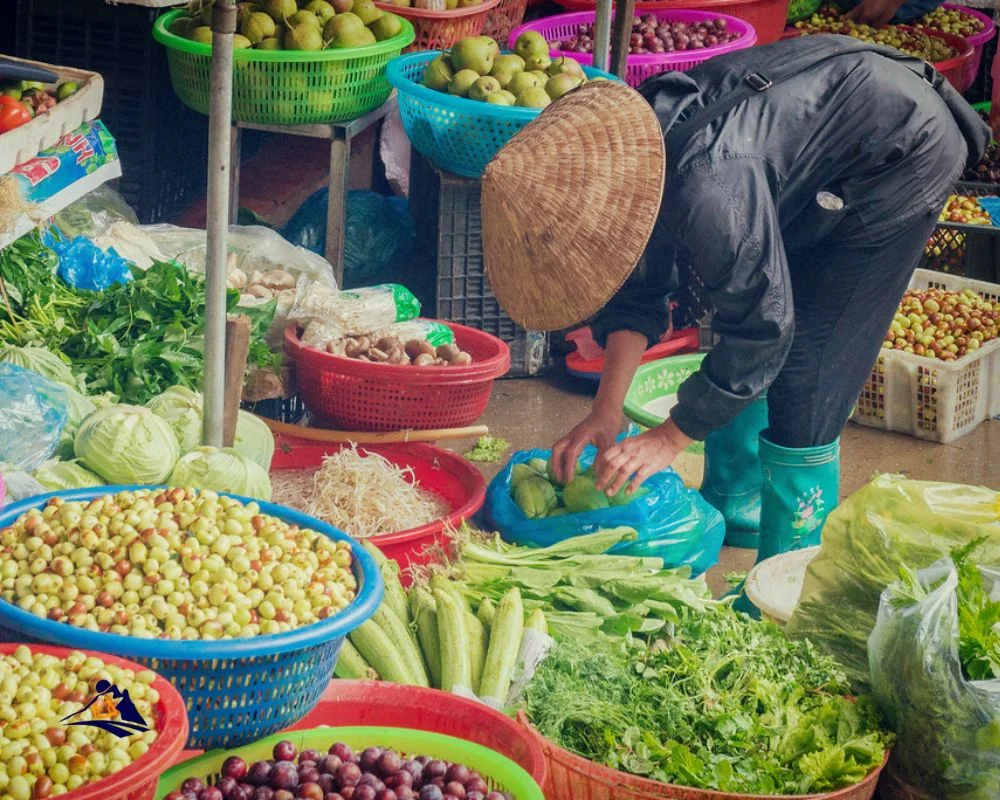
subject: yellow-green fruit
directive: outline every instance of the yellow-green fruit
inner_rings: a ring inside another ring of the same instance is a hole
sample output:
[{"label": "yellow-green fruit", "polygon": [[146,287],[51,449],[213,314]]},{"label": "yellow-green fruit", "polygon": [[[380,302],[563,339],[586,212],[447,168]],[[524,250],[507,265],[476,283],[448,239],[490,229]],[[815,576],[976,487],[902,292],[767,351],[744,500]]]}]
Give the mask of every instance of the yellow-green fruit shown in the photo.
[{"label": "yellow-green fruit", "polygon": [[505,89],[516,97],[527,89],[541,86],[537,76],[526,72],[517,72],[511,79]]},{"label": "yellow-green fruit", "polygon": [[316,15],[304,10],[300,10],[291,15],[286,21],[286,25],[289,29],[304,25],[314,26],[317,30],[321,30],[322,26]]},{"label": "yellow-green fruit", "polygon": [[551,99],[542,87],[536,87],[526,89],[518,95],[516,104],[521,107],[536,108],[543,108],[551,103]]},{"label": "yellow-green fruit", "polygon": [[533,58],[548,57],[550,49],[549,44],[539,32],[535,31],[525,31],[516,40],[513,48],[514,53],[522,57],[526,62]]},{"label": "yellow-green fruit", "polygon": [[352,13],[359,17],[366,26],[379,17],[383,12],[375,6],[373,0],[356,0],[352,9]]},{"label": "yellow-green fruit", "polygon": [[254,44],[259,44],[263,39],[267,38],[274,37],[276,32],[276,25],[273,19],[263,12],[253,12],[242,22],[239,29],[240,33]]},{"label": "yellow-green fruit", "polygon": [[448,90],[449,85],[454,76],[454,71],[449,59],[446,55],[440,55],[428,64],[424,71],[422,82],[423,85],[434,90],[443,92]]},{"label": "yellow-green fruit", "polygon": [[546,78],[550,77],[546,71],[551,65],[551,59],[547,56],[525,59],[525,71],[539,71],[545,73]]},{"label": "yellow-green fruit", "polygon": [[283,40],[285,49],[300,51],[317,51],[323,49],[323,37],[317,25],[309,24],[300,24],[286,31]]},{"label": "yellow-green fruit", "polygon": [[458,6],[458,0],[446,0],[446,8],[449,10],[455,10]]},{"label": "yellow-green fruit", "polygon": [[457,7],[468,7],[477,5],[481,4],[484,0],[458,0]]},{"label": "yellow-green fruit", "polygon": [[353,48],[365,46],[376,43],[375,36],[366,28],[362,27],[361,31],[350,31],[346,33],[338,34],[331,43],[331,47],[340,49]]},{"label": "yellow-green fruit", "polygon": [[448,92],[453,95],[464,97],[467,96],[472,86],[481,76],[475,71],[467,69],[457,71],[448,86]]},{"label": "yellow-green fruit", "polygon": [[[522,482],[527,479],[533,477],[537,477],[537,473],[525,464],[518,463],[512,466],[510,484],[513,490]],[[486,102],[498,102],[492,100],[493,95],[491,95]],[[499,95],[501,92],[499,91],[492,94]],[[511,105],[513,104],[513,96],[511,96],[512,100]],[[509,92],[504,92],[504,94],[509,94]]]},{"label": "yellow-green fruit", "polygon": [[347,13],[339,14],[328,21],[324,27],[323,32],[323,38],[327,40],[334,40],[342,36],[352,33],[357,34],[365,28],[364,24],[361,19],[352,13],[348,12]]},{"label": "yellow-green fruit", "polygon": [[468,94],[469,99],[482,102],[486,101],[489,96],[495,92],[502,90],[500,83],[494,78],[489,76],[485,76],[479,78],[470,88]]},{"label": "yellow-green fruit", "polygon": [[269,37],[262,40],[257,46],[257,50],[278,50],[282,49],[282,41],[277,37]]},{"label": "yellow-green fruit", "polygon": [[580,79],[574,75],[564,73],[551,77],[544,86],[545,90],[551,99],[556,100],[568,93],[580,85]]},{"label": "yellow-green fruit", "polygon": [[237,4],[237,21],[238,25],[242,25],[253,13],[262,11],[258,4],[249,2],[242,2]]},{"label": "yellow-green fruit", "polygon": [[630,484],[626,483],[618,492],[609,499],[610,506],[615,507],[626,505],[648,494],[649,490],[643,487],[638,488],[632,495],[627,494]]},{"label": "yellow-green fruit", "polygon": [[402,30],[402,23],[400,17],[394,14],[386,13],[379,17],[370,24],[369,28],[375,36],[378,41],[384,41],[400,34]]},{"label": "yellow-green fruit", "polygon": [[556,507],[557,499],[554,487],[541,477],[531,477],[520,483],[514,491],[514,500],[525,515],[531,519],[544,518]]},{"label": "yellow-green fruit", "polygon": [[488,75],[493,67],[494,57],[492,41],[484,37],[465,37],[454,44],[451,50],[452,63],[457,71],[466,70],[471,70],[482,76]]},{"label": "yellow-green fruit", "polygon": [[524,59],[515,54],[503,54],[495,57],[493,66],[494,70],[503,69],[509,69],[513,71],[523,71],[525,64]]},{"label": "yellow-green fruit", "polygon": [[551,62],[546,71],[551,76],[555,76],[561,74],[568,74],[576,77],[582,80],[586,77],[581,65],[575,60],[571,58],[559,57]]},{"label": "yellow-green fruit", "polygon": [[251,41],[246,37],[240,34],[235,34],[233,37],[233,45],[234,49],[250,49],[252,45]]},{"label": "yellow-green fruit", "polygon": [[493,104],[507,106],[514,106],[516,102],[515,96],[508,91],[504,90],[500,90],[491,94],[487,99],[486,102]]},{"label": "yellow-green fruit", "polygon": [[294,0],[264,0],[261,6],[262,10],[270,16],[277,23],[282,23],[297,12],[297,6]]},{"label": "yellow-green fruit", "polygon": [[588,476],[578,476],[565,487],[563,493],[563,500],[566,507],[570,512],[576,513],[586,511],[591,511],[609,507],[610,503],[608,497],[597,489],[593,479]]},{"label": "yellow-green fruit", "polygon": [[528,465],[538,474],[543,477],[545,477],[547,473],[547,468],[548,462],[545,458],[533,458],[529,460]]},{"label": "yellow-green fruit", "polygon": [[197,26],[190,32],[189,37],[192,41],[210,45],[212,44],[212,30],[207,26]]},{"label": "yellow-green fruit", "polygon": [[316,16],[321,25],[325,24],[328,20],[334,16],[336,12],[332,5],[324,0],[312,0],[302,8]]}]

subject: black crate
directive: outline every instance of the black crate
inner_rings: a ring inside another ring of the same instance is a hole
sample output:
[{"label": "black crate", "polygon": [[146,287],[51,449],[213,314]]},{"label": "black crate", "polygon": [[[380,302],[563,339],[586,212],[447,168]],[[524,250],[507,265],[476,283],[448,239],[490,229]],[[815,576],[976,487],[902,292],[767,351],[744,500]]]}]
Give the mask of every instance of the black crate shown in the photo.
[{"label": "black crate", "polygon": [[[939,225],[930,238],[919,266],[923,268],[971,278],[993,282],[1000,280],[1000,227],[992,227],[949,223]],[[955,193],[971,197],[1000,196],[1000,185],[970,182],[963,182],[956,185]]]},{"label": "black crate", "polygon": [[436,171],[414,152],[411,162],[411,209],[419,231],[418,252],[435,254],[422,267],[425,274],[431,270],[436,276],[434,304],[437,317],[466,325],[495,335],[510,346],[512,363],[508,377],[522,377],[540,374],[549,366],[549,336],[545,333],[525,330],[513,322],[501,309],[485,277],[481,227],[480,182]]},{"label": "black crate", "polygon": [[116,140],[124,174],[117,187],[144,223],[165,221],[204,194],[207,170],[207,118],[182,106],[171,87],[164,48],[153,41],[151,31],[159,11],[132,5],[111,5],[101,0],[17,0],[16,52],[20,57],[100,72],[105,82],[105,92],[101,118]]}]

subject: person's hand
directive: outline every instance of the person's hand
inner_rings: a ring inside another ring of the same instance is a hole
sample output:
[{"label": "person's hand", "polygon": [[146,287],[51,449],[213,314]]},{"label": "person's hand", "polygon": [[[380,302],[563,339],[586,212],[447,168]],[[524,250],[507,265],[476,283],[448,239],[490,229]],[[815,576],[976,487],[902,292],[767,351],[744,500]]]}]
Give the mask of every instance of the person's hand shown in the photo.
[{"label": "person's hand", "polygon": [[845,19],[860,23],[868,24],[875,27],[887,24],[894,18],[899,8],[904,4],[905,0],[863,0],[845,15]]},{"label": "person's hand", "polygon": [[651,476],[669,467],[680,453],[693,442],[669,419],[661,425],[635,437],[628,438],[601,452],[595,463],[595,487],[609,496],[616,494],[626,483],[630,484],[626,494],[631,495]]},{"label": "person's hand", "polygon": [[552,447],[551,461],[555,477],[562,483],[567,483],[575,477],[578,459],[586,446],[593,445],[602,453],[614,444],[621,427],[621,415],[595,408],[590,415],[575,427]]}]

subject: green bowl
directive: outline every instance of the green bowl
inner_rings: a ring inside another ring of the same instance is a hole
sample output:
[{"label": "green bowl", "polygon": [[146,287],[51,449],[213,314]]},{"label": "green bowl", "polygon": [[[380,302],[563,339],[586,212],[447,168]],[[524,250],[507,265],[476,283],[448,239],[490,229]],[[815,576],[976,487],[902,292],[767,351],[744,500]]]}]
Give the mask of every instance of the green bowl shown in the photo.
[{"label": "green bowl", "polygon": [[[627,417],[645,430],[661,425],[669,411],[668,399],[676,394],[682,382],[698,370],[705,354],[696,354],[675,356],[646,363],[639,367],[633,379],[625,400],[624,410]],[[696,442],[688,448],[687,452],[698,453],[703,452],[703,443]],[[650,404],[663,403],[663,409],[649,408]]]}]

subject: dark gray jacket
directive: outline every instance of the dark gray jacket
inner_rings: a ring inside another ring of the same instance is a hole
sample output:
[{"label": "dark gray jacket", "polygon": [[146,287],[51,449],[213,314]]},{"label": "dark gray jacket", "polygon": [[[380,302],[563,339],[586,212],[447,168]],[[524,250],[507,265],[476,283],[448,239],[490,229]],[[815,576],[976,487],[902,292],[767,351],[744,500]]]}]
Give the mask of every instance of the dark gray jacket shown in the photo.
[{"label": "dark gray jacket", "polygon": [[[722,339],[697,372],[683,384],[671,416],[684,433],[698,440],[727,423],[771,384],[783,365],[795,322],[788,283],[788,263],[824,239],[810,213],[821,190],[839,195],[873,238],[882,229],[939,211],[965,160],[975,164],[989,141],[989,130],[955,91],[930,70],[937,87],[915,73],[927,65],[890,51],[841,36],[811,36],[718,57],[686,73],[669,72],[649,80],[639,89],[655,110],[667,140],[668,174],[659,220],[641,266],[591,324],[596,341],[604,345],[609,332],[625,329],[641,332],[654,344],[667,328],[666,296],[677,287],[677,260],[687,264],[702,279],[715,310],[714,327]],[[743,84],[748,73],[776,74],[791,74],[703,125],[690,118]],[[939,149],[944,163],[931,174],[915,174],[914,161],[926,162],[927,148]]]}]

